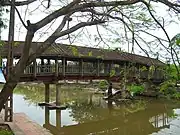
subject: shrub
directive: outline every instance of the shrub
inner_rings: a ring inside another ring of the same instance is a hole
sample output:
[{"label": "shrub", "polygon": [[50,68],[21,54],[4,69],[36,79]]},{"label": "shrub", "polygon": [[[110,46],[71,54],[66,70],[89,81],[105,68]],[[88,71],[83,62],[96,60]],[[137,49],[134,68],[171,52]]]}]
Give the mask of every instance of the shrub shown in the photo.
[{"label": "shrub", "polygon": [[104,81],[100,81],[98,85],[98,88],[102,90],[103,90],[107,89],[108,83],[106,80],[102,80]]},{"label": "shrub", "polygon": [[129,91],[134,93],[134,94],[138,93],[142,93],[145,89],[144,86],[140,85],[137,85],[133,84],[127,87],[127,88]]}]

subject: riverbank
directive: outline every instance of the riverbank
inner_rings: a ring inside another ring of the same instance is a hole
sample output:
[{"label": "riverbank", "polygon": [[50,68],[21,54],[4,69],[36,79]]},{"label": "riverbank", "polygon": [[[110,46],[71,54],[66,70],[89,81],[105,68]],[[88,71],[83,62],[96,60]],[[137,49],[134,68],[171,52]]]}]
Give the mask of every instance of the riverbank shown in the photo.
[{"label": "riverbank", "polygon": [[4,119],[4,115],[3,110],[0,114],[0,123],[8,124],[13,132],[14,134],[15,135],[53,135],[50,132],[35,122],[31,120],[30,119],[25,113],[14,113],[13,120],[13,122],[4,122],[3,117]]}]

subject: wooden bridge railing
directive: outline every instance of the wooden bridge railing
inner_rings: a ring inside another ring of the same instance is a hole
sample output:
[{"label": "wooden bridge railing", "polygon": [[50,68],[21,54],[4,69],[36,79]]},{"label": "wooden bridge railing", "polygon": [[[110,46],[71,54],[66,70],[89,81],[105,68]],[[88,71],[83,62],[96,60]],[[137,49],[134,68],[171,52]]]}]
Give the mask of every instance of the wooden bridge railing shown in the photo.
[{"label": "wooden bridge railing", "polygon": [[[111,69],[109,69],[106,67],[102,67],[96,68],[98,67],[93,67],[86,65],[85,65],[80,68],[80,66],[78,65],[66,65],[65,67],[65,71],[63,71],[63,66],[61,65],[55,66],[57,65],[53,64],[51,65],[38,65],[35,67],[32,65],[27,66],[25,70],[24,69],[24,74],[28,74],[45,75],[51,74],[66,75],[72,75],[93,76],[110,76]],[[129,73],[131,77],[137,77],[144,78],[155,79],[159,80],[164,78],[164,74],[163,71],[157,70],[149,77],[149,72],[148,70],[144,71],[138,70],[132,70],[131,73]],[[113,75],[116,76],[123,76],[124,73],[122,72],[123,68],[121,67],[117,67],[119,68],[113,68],[115,74]],[[57,67],[57,71],[56,69]]]}]

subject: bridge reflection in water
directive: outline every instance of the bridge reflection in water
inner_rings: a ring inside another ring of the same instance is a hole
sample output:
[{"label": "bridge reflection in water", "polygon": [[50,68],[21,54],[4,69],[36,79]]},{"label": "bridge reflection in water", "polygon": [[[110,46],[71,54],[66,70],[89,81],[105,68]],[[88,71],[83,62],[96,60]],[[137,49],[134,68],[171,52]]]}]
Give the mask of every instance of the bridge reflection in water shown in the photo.
[{"label": "bridge reflection in water", "polygon": [[[110,102],[105,106],[109,108],[108,109],[104,109],[100,108],[102,113],[94,114],[94,116],[89,116],[91,117],[89,122],[82,121],[77,124],[73,125],[63,126],[61,124],[61,119],[63,119],[61,116],[61,110],[56,110],[56,125],[50,124],[50,111],[49,109],[45,107],[45,122],[43,126],[44,127],[49,130],[55,135],[62,135],[60,134],[67,135],[88,135],[98,134],[109,135],[113,134],[118,135],[118,134],[123,135],[147,135],[152,133],[157,132],[164,128],[170,128],[169,122],[174,118],[170,118],[166,112],[166,109],[164,105],[160,103],[158,105],[159,108],[157,109],[154,108],[152,104],[147,106],[149,107],[144,110],[133,113],[128,113],[128,110],[126,113],[127,108],[120,107],[122,109],[116,109],[120,106],[116,104],[116,106],[111,103],[113,102]],[[87,113],[83,113],[80,109],[79,111],[81,119],[86,119],[83,117],[89,117]]]}]

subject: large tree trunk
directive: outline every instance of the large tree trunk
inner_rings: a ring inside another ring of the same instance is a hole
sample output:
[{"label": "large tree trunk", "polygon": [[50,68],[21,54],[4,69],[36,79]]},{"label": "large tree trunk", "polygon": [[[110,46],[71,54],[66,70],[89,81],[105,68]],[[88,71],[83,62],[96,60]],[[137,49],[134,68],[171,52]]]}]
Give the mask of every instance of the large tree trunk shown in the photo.
[{"label": "large tree trunk", "polygon": [[18,83],[21,75],[23,74],[24,69],[25,69],[28,62],[29,54],[30,46],[31,48],[32,39],[34,36],[34,32],[30,31],[28,31],[26,37],[25,43],[21,57],[18,63],[12,71],[10,71],[10,74],[7,81],[2,90],[0,94],[0,113],[2,109],[9,96],[12,94],[14,89]]},{"label": "large tree trunk", "polygon": [[6,83],[3,88],[0,94],[0,113],[2,109],[9,96],[10,95],[11,95],[13,91],[17,84],[18,83],[10,81]]}]

